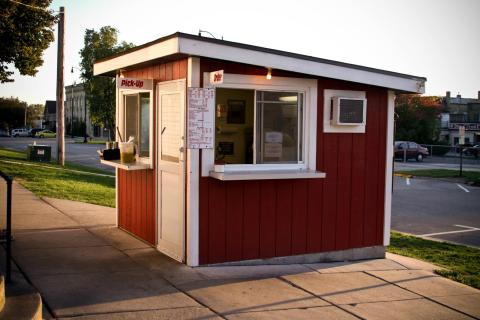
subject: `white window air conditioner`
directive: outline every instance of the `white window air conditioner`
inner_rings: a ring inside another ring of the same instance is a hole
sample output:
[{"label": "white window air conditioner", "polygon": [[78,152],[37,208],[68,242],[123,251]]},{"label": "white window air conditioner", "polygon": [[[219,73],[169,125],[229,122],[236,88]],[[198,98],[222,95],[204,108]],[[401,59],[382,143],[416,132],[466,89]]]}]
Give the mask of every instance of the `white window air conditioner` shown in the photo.
[{"label": "white window air conditioner", "polygon": [[336,97],[332,97],[332,116],[331,121],[332,125],[343,126],[364,126],[366,122],[366,99],[362,98],[354,98]]}]

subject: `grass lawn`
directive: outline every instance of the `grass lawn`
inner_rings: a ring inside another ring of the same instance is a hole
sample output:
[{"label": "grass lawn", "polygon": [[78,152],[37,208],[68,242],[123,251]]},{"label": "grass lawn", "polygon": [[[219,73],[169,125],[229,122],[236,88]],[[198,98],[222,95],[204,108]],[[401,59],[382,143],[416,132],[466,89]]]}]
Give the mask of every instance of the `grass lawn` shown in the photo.
[{"label": "grass lawn", "polygon": [[[66,164],[65,168],[52,164],[33,162],[26,160],[26,154],[21,152],[13,151],[0,148],[0,170],[11,176],[22,185],[39,196],[44,196],[85,202],[112,207],[115,207],[115,178],[109,173],[102,170],[90,168],[75,164]],[[98,176],[91,173],[110,175],[108,176]]]},{"label": "grass lawn", "polygon": [[[422,169],[420,170],[397,171],[396,173],[411,175],[419,177],[445,178],[459,178],[459,170],[439,169]],[[472,183],[475,185],[480,186],[480,172],[472,171],[463,171],[463,176],[467,182]]]},{"label": "grass lawn", "polygon": [[480,289],[480,249],[473,248],[464,246],[428,240],[392,231],[391,236],[391,243],[387,250],[389,252],[426,261],[445,268],[449,270],[437,270],[436,273],[443,276],[479,289]]}]

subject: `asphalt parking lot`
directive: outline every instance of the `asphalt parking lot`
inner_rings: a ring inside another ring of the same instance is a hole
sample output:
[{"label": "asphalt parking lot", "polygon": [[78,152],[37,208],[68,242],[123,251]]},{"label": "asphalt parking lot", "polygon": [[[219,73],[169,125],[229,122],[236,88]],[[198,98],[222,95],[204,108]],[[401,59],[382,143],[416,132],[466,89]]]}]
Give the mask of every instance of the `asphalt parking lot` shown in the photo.
[{"label": "asphalt parking lot", "polygon": [[475,187],[463,184],[461,180],[445,180],[422,178],[412,178],[394,177],[394,191],[392,199],[392,229],[399,231],[446,241],[480,247],[480,187]]}]

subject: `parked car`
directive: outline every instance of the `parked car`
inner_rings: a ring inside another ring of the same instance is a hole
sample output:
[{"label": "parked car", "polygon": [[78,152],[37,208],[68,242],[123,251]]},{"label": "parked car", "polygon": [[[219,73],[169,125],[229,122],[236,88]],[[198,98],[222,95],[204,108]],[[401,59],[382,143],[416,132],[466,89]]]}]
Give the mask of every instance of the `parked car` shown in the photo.
[{"label": "parked car", "polygon": [[429,156],[429,152],[428,149],[414,142],[408,141],[396,141],[395,143],[394,152],[395,158],[403,159],[406,154],[406,160],[410,159],[414,159],[419,162],[423,161],[425,157]]},{"label": "parked car", "polygon": [[11,133],[11,136],[14,137],[27,137],[29,134],[28,130],[24,128],[19,128],[17,129],[13,129]]},{"label": "parked car", "polygon": [[31,137],[35,137],[37,133],[45,129],[38,128],[34,128],[29,131],[29,136]]},{"label": "parked car", "polygon": [[473,147],[473,145],[469,143],[467,143],[460,145],[461,144],[456,144],[455,147],[455,151],[456,153],[460,153],[460,149],[464,150],[463,151],[463,152],[468,148]]},{"label": "parked car", "polygon": [[465,149],[463,149],[464,154],[466,155],[470,155],[476,157],[474,158],[478,158],[480,153],[480,144],[476,144],[478,145],[474,145]]},{"label": "parked car", "polygon": [[54,138],[56,137],[56,133],[52,131],[48,130],[43,130],[36,133],[35,137],[42,138]]}]

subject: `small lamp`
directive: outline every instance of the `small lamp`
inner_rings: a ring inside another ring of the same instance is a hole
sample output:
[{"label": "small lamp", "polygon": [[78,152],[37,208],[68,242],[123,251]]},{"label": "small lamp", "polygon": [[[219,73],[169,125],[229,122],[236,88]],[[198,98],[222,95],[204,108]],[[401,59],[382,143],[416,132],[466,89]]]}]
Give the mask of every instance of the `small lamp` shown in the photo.
[{"label": "small lamp", "polygon": [[268,68],[268,71],[266,77],[267,80],[271,80],[272,76],[271,73],[271,68]]}]

